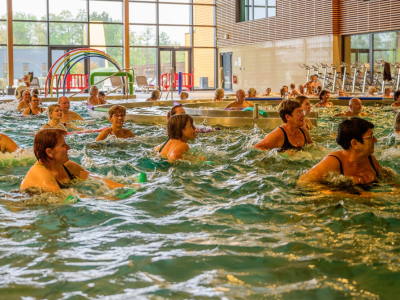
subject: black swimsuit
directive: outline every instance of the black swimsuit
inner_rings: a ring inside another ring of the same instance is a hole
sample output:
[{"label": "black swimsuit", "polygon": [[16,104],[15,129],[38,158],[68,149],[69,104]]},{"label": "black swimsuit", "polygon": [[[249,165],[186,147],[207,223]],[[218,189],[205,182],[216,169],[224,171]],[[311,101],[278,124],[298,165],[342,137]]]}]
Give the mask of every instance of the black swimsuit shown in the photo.
[{"label": "black swimsuit", "polygon": [[[70,173],[68,169],[64,166],[66,165],[63,165],[64,168],[70,180],[70,181],[75,179],[76,177]],[[63,184],[61,183],[56,179],[57,182],[60,188],[60,189],[64,189],[68,187],[66,186],[69,184]]]},{"label": "black swimsuit", "polygon": [[283,131],[284,135],[284,142],[282,146],[279,150],[279,152],[281,152],[290,149],[299,150],[305,145],[309,143],[308,142],[304,132],[301,128],[299,128],[303,135],[305,140],[305,142],[303,146],[298,147],[294,146],[289,142],[287,134],[285,130],[281,127],[278,127]]},{"label": "black swimsuit", "polygon": [[[30,112],[29,114],[32,115],[36,115],[32,112],[31,108],[29,108]],[[43,108],[40,108],[40,113],[44,112],[43,111]]]},{"label": "black swimsuit", "polygon": [[[329,155],[329,156],[334,157],[339,161],[340,167],[340,171],[341,175],[345,175],[344,174],[343,166],[341,161],[337,156],[333,155]],[[368,156],[369,161],[376,174],[377,177],[378,173],[378,172],[375,167],[373,163],[373,161],[371,156],[372,155]]]}]

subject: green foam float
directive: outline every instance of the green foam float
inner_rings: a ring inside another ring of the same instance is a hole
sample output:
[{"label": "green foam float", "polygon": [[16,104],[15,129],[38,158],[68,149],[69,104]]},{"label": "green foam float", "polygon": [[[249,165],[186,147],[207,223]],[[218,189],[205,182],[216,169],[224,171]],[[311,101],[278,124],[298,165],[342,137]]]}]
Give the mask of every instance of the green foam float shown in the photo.
[{"label": "green foam float", "polygon": [[94,111],[107,112],[110,110],[107,108],[98,107],[94,107]]},{"label": "green foam float", "polygon": [[117,195],[117,197],[121,199],[125,199],[132,195],[136,193],[137,192],[133,189],[129,189],[125,192],[122,192]]},{"label": "green foam float", "polygon": [[[264,112],[266,111],[260,109],[259,112],[259,114],[265,117],[269,116],[268,115],[267,112]],[[254,107],[247,107],[242,110],[243,111],[254,111]]]}]

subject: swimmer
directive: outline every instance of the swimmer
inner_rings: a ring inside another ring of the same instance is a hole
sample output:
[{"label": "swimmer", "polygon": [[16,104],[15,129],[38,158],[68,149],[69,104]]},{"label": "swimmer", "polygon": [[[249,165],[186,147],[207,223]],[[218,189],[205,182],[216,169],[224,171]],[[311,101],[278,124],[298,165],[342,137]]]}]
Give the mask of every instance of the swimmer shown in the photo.
[{"label": "swimmer", "polygon": [[214,102],[221,102],[225,100],[223,100],[224,96],[224,90],[221,88],[217,88],[215,91],[215,95],[213,101]]},{"label": "swimmer", "polygon": [[185,114],[186,113],[182,105],[183,104],[180,104],[173,106],[171,110],[167,113],[167,117],[166,115],[167,121],[171,118],[169,117],[171,117],[175,115],[181,114]]},{"label": "swimmer", "polygon": [[367,96],[372,97],[376,97],[376,96],[375,94],[377,90],[376,89],[374,86],[370,86],[368,89],[368,91]]},{"label": "swimmer", "polygon": [[267,88],[266,91],[267,92],[260,95],[263,96],[267,96],[267,97],[272,95],[271,92],[272,91],[271,88]]},{"label": "swimmer", "polygon": [[108,103],[103,99],[100,99],[98,95],[99,95],[99,91],[97,87],[98,86],[92,86],[90,90],[90,96],[87,103],[89,105],[95,106]]},{"label": "swimmer", "polygon": [[24,91],[22,94],[21,100],[18,105],[17,110],[18,111],[24,110],[28,108],[30,108],[31,93],[28,91]]},{"label": "swimmer", "polygon": [[248,91],[248,97],[246,98],[254,98],[258,97],[256,95],[257,93],[255,88],[250,88]]},{"label": "swimmer", "polygon": [[390,98],[391,98],[391,90],[388,86],[386,89],[385,87],[385,92],[383,96],[383,97]]},{"label": "swimmer", "polygon": [[62,110],[62,115],[61,122],[64,123],[70,122],[73,121],[85,121],[78,113],[71,111],[70,110],[70,101],[68,97],[64,96],[63,96],[59,98],[58,103],[60,106]]},{"label": "swimmer", "polygon": [[160,97],[160,91],[156,90],[154,90],[151,95],[150,98],[146,99],[146,101],[158,101]]},{"label": "swimmer", "polygon": [[37,115],[42,113],[46,111],[46,109],[44,108],[39,107],[40,103],[40,99],[36,96],[38,95],[32,95],[30,103],[31,103],[31,107],[24,110],[23,115]]},{"label": "swimmer", "polygon": [[298,87],[298,88],[300,95],[305,95],[305,92],[304,85],[300,84]]},{"label": "swimmer", "polygon": [[337,95],[339,97],[349,97],[349,95],[348,94],[344,94],[346,93],[341,89],[339,89]]},{"label": "swimmer", "polygon": [[319,96],[320,102],[313,106],[316,107],[333,107],[333,103],[329,101],[330,97],[330,92],[327,90],[322,90]]},{"label": "swimmer", "polygon": [[61,122],[62,114],[62,110],[60,105],[58,104],[53,104],[48,107],[49,122],[41,127],[41,129],[59,129],[66,130],[67,127],[72,128],[76,130],[82,130],[82,128],[75,127],[74,125],[67,123]]},{"label": "swimmer", "polygon": [[55,129],[39,130],[34,139],[34,151],[37,161],[29,170],[21,184],[19,189],[24,189],[30,187],[35,187],[42,188],[47,191],[58,191],[67,188],[71,181],[75,179],[84,180],[88,179],[89,177],[93,178],[102,179],[107,186],[112,189],[124,186],[95,174],[91,174],[78,164],[69,160],[68,152],[71,148],[66,142],[64,137],[66,134],[65,130]]},{"label": "swimmer", "polygon": [[100,133],[96,139],[96,141],[100,141],[106,139],[109,135],[113,135],[118,138],[123,138],[123,139],[127,138],[136,137],[135,136],[131,130],[122,128],[124,124],[126,113],[126,108],[123,106],[119,105],[115,105],[110,108],[108,112],[109,114],[109,119],[112,124],[112,127],[104,130]]},{"label": "swimmer", "polygon": [[[168,159],[169,162],[184,158],[184,155],[189,149],[187,142],[196,138],[196,134],[195,127],[193,124],[193,119],[190,115],[184,114],[178,114],[171,117],[168,122],[167,127],[168,138],[166,142],[154,148],[157,153],[163,157]],[[204,157],[200,157],[200,159],[205,159]]]},{"label": "swimmer", "polygon": [[313,143],[310,135],[307,129],[304,129],[305,124],[304,120],[305,116],[300,101],[288,99],[281,102],[278,108],[279,115],[285,124],[277,128],[266,136],[263,140],[254,146],[256,148],[262,150],[268,150],[276,148],[279,148],[278,152],[284,152],[288,150],[288,154],[292,155],[294,154],[293,150],[300,150],[304,145]]},{"label": "swimmer", "polygon": [[305,115],[304,120],[304,124],[303,128],[309,131],[313,129],[313,125],[310,120],[306,116],[310,114],[311,110],[311,105],[308,97],[303,95],[299,95],[297,96],[296,96],[295,100],[299,101],[301,105],[301,109],[303,110]]},{"label": "swimmer", "polygon": [[98,95],[98,97],[100,100],[101,101],[106,103],[105,98],[105,93],[102,91],[100,91]]},{"label": "swimmer", "polygon": [[179,96],[180,96],[180,100],[187,100],[189,98],[189,94],[186,92],[181,92]]},{"label": "swimmer", "polygon": [[366,116],[373,117],[370,114],[362,112],[362,101],[358,98],[351,98],[349,102],[349,110],[346,112],[337,114],[332,117],[359,117]]},{"label": "swimmer", "polygon": [[18,146],[11,138],[4,134],[0,134],[0,151],[3,153],[7,152],[10,153],[14,152],[20,148]]},{"label": "swimmer", "polygon": [[227,109],[231,108],[235,110],[241,109],[247,107],[254,107],[254,104],[250,102],[245,100],[245,94],[244,90],[241,89],[236,92],[236,96],[237,100],[231,103],[224,108]]},{"label": "swimmer", "polygon": [[399,90],[395,92],[393,96],[395,102],[392,105],[391,103],[391,107],[400,107],[400,90]]},{"label": "swimmer", "polygon": [[300,95],[300,92],[299,91],[295,89],[295,85],[293,82],[290,86],[291,92],[289,93],[290,97],[297,97],[295,96]]},{"label": "swimmer", "polygon": [[395,117],[394,126],[394,132],[395,134],[399,134],[400,132],[400,112],[398,112]]},{"label": "swimmer", "polygon": [[299,177],[299,182],[321,182],[329,173],[334,172],[343,175],[352,179],[355,184],[368,184],[377,181],[378,171],[382,168],[377,160],[374,156],[374,145],[377,141],[373,132],[374,124],[366,120],[358,118],[351,118],[343,121],[339,124],[338,133],[336,140],[338,144],[342,147],[342,150],[331,153],[325,157],[322,161]]}]

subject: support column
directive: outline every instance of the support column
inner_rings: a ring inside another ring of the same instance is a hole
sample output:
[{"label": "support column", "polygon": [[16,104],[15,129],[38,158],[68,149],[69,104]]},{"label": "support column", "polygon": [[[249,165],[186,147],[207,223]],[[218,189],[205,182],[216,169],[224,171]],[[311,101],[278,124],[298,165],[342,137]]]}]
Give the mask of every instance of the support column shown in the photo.
[{"label": "support column", "polygon": [[13,28],[12,19],[13,21],[12,12],[12,0],[7,0],[7,62],[8,68],[7,81],[8,79],[7,93],[8,95],[8,89],[12,87],[13,85],[14,79],[13,50]]},{"label": "support column", "polygon": [[123,24],[124,28],[124,45],[123,49],[124,55],[124,68],[129,68],[130,64],[130,57],[129,38],[129,0],[124,0],[123,2],[124,16],[124,20]]}]

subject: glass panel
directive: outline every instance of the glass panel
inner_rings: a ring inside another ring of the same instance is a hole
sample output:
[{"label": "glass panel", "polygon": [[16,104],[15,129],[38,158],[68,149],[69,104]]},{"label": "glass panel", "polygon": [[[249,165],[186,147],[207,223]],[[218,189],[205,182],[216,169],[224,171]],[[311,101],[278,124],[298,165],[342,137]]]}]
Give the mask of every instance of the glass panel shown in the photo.
[{"label": "glass panel", "polygon": [[83,22],[87,21],[87,0],[71,0],[67,1],[61,0],[49,0],[49,21],[73,21],[77,22],[79,21]]},{"label": "glass panel", "polygon": [[16,46],[18,47],[14,47],[14,82],[19,78],[25,75],[29,72],[33,72],[35,78],[37,76],[42,87],[43,86],[47,76],[47,72],[43,72],[43,64],[47,64],[48,60],[48,47],[31,47],[33,46],[25,47],[20,47]]},{"label": "glass panel", "polygon": [[265,0],[254,0],[254,5],[257,6],[265,6],[266,2],[265,4]]},{"label": "glass panel", "polygon": [[122,46],[122,39],[123,25],[103,24],[89,23],[90,33],[90,45],[93,45]]},{"label": "glass panel", "polygon": [[[135,76],[146,76],[148,84],[157,85],[157,71],[156,64],[157,48],[130,48],[130,68],[134,68]],[[136,82],[136,77],[135,80]]]},{"label": "glass panel", "polygon": [[214,79],[214,69],[215,61],[214,57],[215,49],[194,49],[193,51],[194,55],[193,59],[194,65],[194,88],[200,88],[200,81],[202,81],[202,87],[204,88],[206,86],[211,89],[215,88]]},{"label": "glass panel", "polygon": [[276,0],[268,0],[268,6],[276,6]]},{"label": "glass panel", "polygon": [[160,26],[159,29],[160,34],[159,39],[159,45],[162,46],[190,46],[190,27],[165,26]]},{"label": "glass panel", "polygon": [[189,51],[187,50],[183,51],[175,51],[176,67],[176,73],[180,72],[185,73],[190,73],[189,68],[190,62],[190,58]]},{"label": "glass panel", "polygon": [[214,0],[193,0],[193,3],[198,4],[214,4]]},{"label": "glass panel", "polygon": [[156,4],[150,3],[131,3],[133,2],[129,3],[129,22],[132,23],[144,23],[155,24],[156,22]]},{"label": "glass panel", "polygon": [[193,36],[194,40],[194,46],[197,47],[201,46],[202,47],[214,47],[214,28],[212,27],[195,27]]},{"label": "glass panel", "polygon": [[254,7],[254,19],[259,19],[266,18],[266,11],[265,7]]},{"label": "glass panel", "polygon": [[266,17],[275,17],[276,15],[276,8],[268,8],[268,16]]},{"label": "glass panel", "polygon": [[90,21],[114,22],[118,23],[122,23],[123,18],[122,17],[122,2],[116,1],[99,1],[91,0],[89,4],[90,8]]},{"label": "glass panel", "polygon": [[[113,72],[117,71],[117,67],[111,62],[103,58],[90,58],[90,74],[95,71],[98,72]],[[123,68],[123,52],[122,47],[95,47],[93,48],[104,52],[108,54],[116,61],[120,68]],[[107,80],[97,85],[99,89],[103,89],[104,86],[110,87],[112,86],[110,80]],[[105,78],[103,77],[96,77],[94,81],[99,81]]]},{"label": "glass panel", "polygon": [[369,49],[370,45],[369,36],[369,34],[364,34],[366,35],[361,35],[351,36],[351,49]]},{"label": "glass panel", "polygon": [[190,0],[159,0],[159,2],[170,2],[185,3],[189,3],[192,1]]},{"label": "glass panel", "polygon": [[363,34],[365,35],[348,36],[344,37],[344,59],[346,63],[364,62],[369,63],[369,44],[370,46],[369,38],[369,34]]},{"label": "glass panel", "polygon": [[87,24],[62,23],[50,23],[50,45],[87,45]]},{"label": "glass panel", "polygon": [[5,22],[0,22],[0,44],[7,44],[7,23]]},{"label": "glass panel", "polygon": [[129,26],[130,32],[130,45],[135,46],[155,46],[156,44],[156,26],[149,26],[135,25],[131,25]]},{"label": "glass panel", "polygon": [[400,51],[399,32],[386,32],[382,33],[374,34],[374,60],[383,60],[392,63],[397,62],[400,58]]},{"label": "glass panel", "polygon": [[47,7],[46,0],[34,0],[36,1],[28,0],[12,0],[13,16],[13,20],[47,20]]},{"label": "glass panel", "polygon": [[167,4],[159,4],[159,23],[162,24],[175,24],[190,25],[190,21],[191,11],[192,6],[190,5]]},{"label": "glass panel", "polygon": [[[0,19],[7,19],[7,1],[5,0],[0,0]],[[1,65],[0,67],[1,69]]]},{"label": "glass panel", "polygon": [[194,5],[193,8],[194,16],[194,20],[193,24],[196,25],[214,25],[214,6]]},{"label": "glass panel", "polygon": [[[169,51],[160,51],[160,76],[168,74],[169,70],[173,67],[172,63],[173,59],[172,57],[173,55],[173,51]],[[164,86],[163,82],[159,82],[160,88],[161,90],[161,86]]]},{"label": "glass panel", "polygon": [[47,23],[37,22],[20,22],[16,21],[18,22],[13,22],[13,43],[15,44],[38,45],[42,45],[47,44]]},{"label": "glass panel", "polygon": [[8,84],[7,76],[8,74],[7,48],[6,46],[0,46],[0,89],[5,89]]}]

